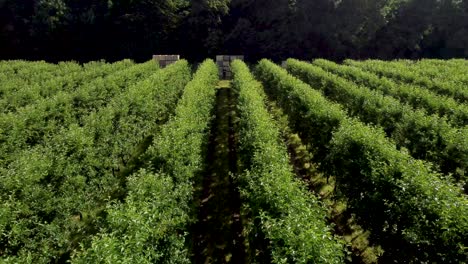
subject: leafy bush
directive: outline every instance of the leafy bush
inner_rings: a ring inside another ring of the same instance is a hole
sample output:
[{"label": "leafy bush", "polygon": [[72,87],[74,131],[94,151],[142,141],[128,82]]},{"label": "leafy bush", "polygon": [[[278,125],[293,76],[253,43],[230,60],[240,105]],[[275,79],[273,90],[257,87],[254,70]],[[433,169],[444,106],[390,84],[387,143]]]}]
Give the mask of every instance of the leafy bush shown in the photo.
[{"label": "leafy bush", "polygon": [[[238,106],[240,118],[240,151],[245,171],[238,176],[241,185],[240,191],[244,199],[248,200],[248,208],[255,218],[259,218],[260,228],[268,240],[273,262],[278,263],[341,263],[343,259],[343,249],[341,244],[333,238],[325,220],[325,211],[317,198],[309,193],[301,182],[294,177],[285,144],[280,140],[279,129],[265,107],[261,84],[254,79],[246,65],[241,61],[237,60],[232,63],[232,69],[234,74],[233,85],[239,96]],[[250,234],[250,239],[255,239],[255,232],[253,229]],[[254,247],[256,243],[251,243]]]},{"label": "leafy bush", "polygon": [[452,173],[454,178],[462,184],[466,183],[468,166],[468,127],[456,128],[450,126],[445,118],[441,118],[435,115],[427,115],[423,110],[416,110],[389,96],[385,96],[379,91],[371,90],[365,87],[357,85],[349,81],[321,69],[321,68],[305,62],[289,59],[287,63],[287,69],[292,73],[300,77],[314,88],[322,90],[327,97],[346,106],[349,114],[360,118],[363,122],[382,126],[388,136],[395,140],[397,146],[407,148],[413,157],[433,162],[445,174]]},{"label": "leafy bush", "polygon": [[420,108],[425,110],[431,114],[437,114],[440,116],[447,116],[451,124],[455,126],[462,127],[468,125],[468,106],[464,104],[460,104],[450,97],[438,95],[424,88],[411,84],[399,84],[385,77],[380,77],[375,74],[358,68],[345,65],[339,65],[333,62],[321,59],[316,59],[313,63],[328,71],[350,80],[360,85],[373,89],[378,90],[410,105],[415,108]]},{"label": "leafy bush", "polygon": [[183,95],[177,106],[175,116],[167,124],[163,126],[145,155],[147,169],[141,170],[128,179],[129,193],[124,203],[117,203],[108,207],[109,213],[107,217],[110,226],[94,237],[91,244],[82,246],[83,252],[75,252],[72,263],[95,263],[99,262],[116,263],[190,263],[190,254],[185,245],[185,240],[189,224],[194,220],[190,218],[191,202],[193,195],[192,184],[195,174],[200,172],[204,165],[203,156],[203,145],[207,142],[210,122],[212,118],[212,112],[215,102],[215,87],[218,81],[217,67],[213,61],[208,60],[201,64],[192,81],[187,84]]},{"label": "leafy bush", "polygon": [[332,164],[332,173],[337,176],[338,188],[345,194],[348,201],[348,206],[354,210],[365,227],[372,230],[385,245],[396,243],[399,252],[393,252],[400,260],[418,262],[463,263],[467,256],[464,248],[466,244],[466,235],[468,231],[468,199],[452,185],[441,179],[440,175],[432,171],[425,162],[411,158],[407,153],[397,150],[394,144],[389,141],[381,130],[366,126],[359,122],[346,119],[334,135],[327,164]]},{"label": "leafy bush", "polygon": [[109,225],[106,217],[108,204],[125,196],[125,179],[135,157],[145,146],[141,144],[150,137],[168,120],[185,86],[190,78],[190,67],[186,61],[181,61],[149,76],[140,82],[133,83],[119,95],[111,99],[107,105],[96,112],[82,117],[82,125],[74,123],[66,129],[62,129],[50,138],[46,138],[44,143],[23,151],[9,167],[3,170],[0,185],[1,210],[8,212],[8,218],[0,225],[1,241],[7,241],[1,246],[5,256],[10,257],[12,262],[26,262],[27,258],[36,263],[47,263],[55,260],[68,258],[71,251],[79,246],[80,242],[86,244],[90,242],[90,236]]},{"label": "leafy bush", "polygon": [[[266,92],[280,94],[280,105],[288,104],[286,98],[297,103],[296,107],[286,106],[284,109],[289,116],[298,116],[304,113],[315,113],[303,116],[302,120],[293,121],[304,123],[293,127],[303,128],[314,127],[315,131],[302,129],[305,141],[311,144],[321,144],[327,155],[322,157],[322,168],[337,178],[336,186],[338,193],[347,199],[349,208],[354,212],[362,225],[372,230],[372,238],[381,244],[389,245],[387,253],[394,259],[406,262],[433,262],[454,263],[463,262],[466,258],[465,246],[468,227],[468,201],[458,188],[445,180],[438,174],[432,171],[430,164],[413,158],[403,150],[398,150],[392,141],[385,137],[384,132],[380,129],[367,126],[358,121],[345,117],[338,119],[331,114],[328,125],[323,126],[323,130],[314,124],[328,121],[323,115],[315,114],[320,113],[329,106],[336,109],[336,105],[323,98],[310,101],[307,95],[300,98],[300,91],[305,91],[307,85],[289,76],[285,70],[266,60],[262,60],[257,67],[260,78],[270,85]],[[332,138],[330,142],[324,142],[319,132],[328,133],[329,124],[333,125]],[[321,93],[313,93],[318,97]]]},{"label": "leafy bush", "polygon": [[[289,118],[291,124],[299,133],[301,137],[306,137],[313,138],[314,143],[311,150],[315,152],[313,157],[322,158],[326,155],[328,148],[328,144],[332,137],[332,133],[339,125],[342,120],[346,117],[346,113],[340,105],[329,102],[323,96],[321,92],[311,89],[309,85],[290,75],[284,70],[267,60],[261,60],[255,70],[256,76],[263,82],[266,92],[279,103],[286,112],[290,113]],[[302,120],[312,118],[315,122],[304,122]]]},{"label": "leafy bush", "polygon": [[[361,62],[350,60],[345,60],[345,64],[355,66],[378,74],[381,76],[386,76],[402,83],[411,83],[433,91],[440,94],[451,96],[460,103],[464,103],[468,102],[468,89],[465,88],[465,84],[454,81],[453,80],[447,81],[432,80],[425,76],[421,76],[413,71],[409,71],[406,67],[399,65],[393,65],[390,68],[384,61],[372,60]],[[466,74],[466,70],[459,74]]]},{"label": "leafy bush", "polygon": [[66,128],[75,123],[82,125],[85,117],[105,106],[110,102],[112,98],[124,92],[128,87],[137,82],[142,80],[157,69],[155,62],[146,62],[148,63],[139,64],[123,70],[117,70],[120,66],[116,69],[110,68],[108,70],[113,73],[106,76],[88,80],[84,82],[74,90],[63,90],[49,98],[44,98],[23,108],[18,109],[16,113],[11,112],[0,116],[0,130],[2,143],[0,147],[0,165],[5,167],[12,161],[18,159],[17,155],[21,155],[20,152],[25,149],[43,143],[45,139],[54,137],[61,129]]},{"label": "leafy bush", "polygon": [[58,69],[49,73],[39,72],[33,72],[32,74],[41,76],[40,79],[27,76],[20,78],[16,78],[13,74],[7,79],[0,84],[0,94],[4,94],[0,99],[0,108],[3,113],[13,112],[17,112],[19,108],[23,107],[36,102],[44,98],[50,97],[61,91],[71,92],[78,88],[85,83],[93,80],[97,78],[104,77],[115,72],[132,66],[134,64],[129,60],[124,60],[113,64],[109,64],[98,62],[94,62],[86,64],[82,67],[70,63],[63,65]]}]

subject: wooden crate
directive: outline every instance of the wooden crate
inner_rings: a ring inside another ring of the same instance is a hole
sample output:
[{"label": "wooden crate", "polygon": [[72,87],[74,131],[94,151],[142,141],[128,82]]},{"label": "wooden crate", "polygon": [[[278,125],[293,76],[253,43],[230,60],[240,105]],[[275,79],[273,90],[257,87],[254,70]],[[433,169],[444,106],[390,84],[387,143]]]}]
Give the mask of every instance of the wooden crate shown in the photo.
[{"label": "wooden crate", "polygon": [[153,60],[157,61],[158,62],[160,67],[163,68],[164,68],[169,65],[176,62],[176,61],[180,60],[180,55],[153,55]]},{"label": "wooden crate", "polygon": [[242,55],[217,55],[216,58],[216,64],[218,65],[219,71],[219,77],[222,79],[231,79],[232,75],[231,69],[230,66],[231,62],[237,59],[244,60],[244,56]]}]

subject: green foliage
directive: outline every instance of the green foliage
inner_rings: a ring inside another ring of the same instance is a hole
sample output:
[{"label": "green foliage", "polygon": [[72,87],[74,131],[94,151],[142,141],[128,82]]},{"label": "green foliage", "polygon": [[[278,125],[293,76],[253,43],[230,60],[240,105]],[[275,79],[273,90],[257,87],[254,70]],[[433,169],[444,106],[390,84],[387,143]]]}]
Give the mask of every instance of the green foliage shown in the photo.
[{"label": "green foliage", "polygon": [[429,165],[422,161],[411,158],[407,153],[397,150],[381,130],[366,126],[359,122],[346,119],[334,135],[328,159],[328,163],[333,167],[332,172],[337,178],[337,186],[346,196],[349,207],[353,209],[365,227],[371,229],[375,236],[383,234],[379,239],[384,244],[390,244],[395,243],[400,252],[391,252],[404,261],[458,263],[463,262],[466,258],[465,246],[468,229],[468,200],[457,188],[442,179],[441,176],[431,170]]},{"label": "green foliage", "polygon": [[[192,255],[190,228],[195,220],[193,183],[206,169],[206,152],[216,102],[217,68],[212,60],[203,61],[191,81],[191,67],[183,60],[159,70],[154,62],[139,64],[126,60],[115,63],[93,62],[81,66],[73,62],[54,64],[18,61],[0,61],[0,104],[3,108],[0,119],[0,263],[191,263]],[[312,84],[315,90],[268,60],[261,60],[254,72],[264,85],[256,81],[246,65],[240,61],[233,62],[235,97],[240,118],[233,123],[239,134],[237,183],[244,202],[242,209],[250,221],[244,225],[252,260],[279,263],[343,263],[344,257],[342,241],[333,236],[324,206],[295,176],[277,125],[265,107],[266,94],[275,99],[289,116],[290,125],[308,143],[321,170],[336,177],[336,194],[347,198],[347,207],[361,225],[371,231],[370,241],[381,245],[385,251],[383,258],[401,262],[462,263],[466,261],[466,235],[468,231],[468,200],[448,176],[435,172],[432,164],[414,157],[432,161],[444,172],[453,172],[456,177],[465,178],[468,161],[468,131],[463,103],[438,95],[412,82],[390,79],[350,66],[340,66],[324,60],[314,61],[320,67],[290,59],[286,67]],[[417,62],[400,60],[386,64],[388,68],[407,69],[415,79],[427,76],[425,83],[452,85],[462,89],[468,80],[462,74],[468,63],[464,60],[426,60]],[[348,113],[368,123],[380,126],[365,125],[356,119],[346,117]],[[224,8],[222,2],[213,1],[215,10]],[[291,13],[301,4],[290,2]],[[336,73],[354,81],[357,85],[329,72]],[[416,110],[398,100],[407,102],[420,109]],[[453,82],[445,75],[454,73]],[[330,102],[325,96],[341,103]]]},{"label": "green foliage", "polygon": [[175,116],[162,128],[145,154],[148,168],[132,175],[127,182],[129,193],[124,203],[117,203],[108,207],[108,215],[109,227],[94,237],[91,245],[82,245],[83,252],[75,252],[72,262],[77,263],[94,263],[98,262],[115,263],[190,263],[189,253],[185,245],[185,241],[189,224],[193,221],[189,215],[192,196],[192,186],[195,174],[200,172],[204,165],[203,160],[203,145],[207,143],[209,125],[212,118],[212,111],[215,101],[215,87],[218,81],[217,68],[213,61],[207,60],[199,67],[192,80],[186,86],[182,98],[177,105]]},{"label": "green foliage", "polygon": [[[2,112],[7,112],[12,109],[9,108],[7,103],[13,101],[12,104],[19,95],[15,94],[19,91],[26,92],[31,89],[34,90],[40,89],[43,83],[47,83],[56,78],[58,79],[62,78],[66,75],[76,72],[82,72],[83,68],[79,64],[72,62],[63,62],[58,65],[40,62],[13,61],[4,64],[1,68],[1,72],[3,73],[0,85],[0,95],[2,106],[7,108],[2,110]],[[60,89],[60,87],[53,87],[52,85],[51,89],[54,90]],[[45,88],[43,92],[48,92]]]},{"label": "green foliage", "polygon": [[95,112],[83,113],[81,125],[74,122],[67,128],[62,128],[49,138],[45,138],[43,143],[22,151],[8,168],[2,169],[0,183],[2,210],[10,213],[1,228],[1,241],[8,241],[1,246],[5,256],[15,262],[24,262],[28,259],[35,263],[47,263],[60,259],[67,260],[80,243],[90,244],[91,235],[111,224],[106,216],[109,204],[125,195],[125,177],[129,174],[137,155],[147,147],[143,143],[164,123],[168,120],[184,87],[190,78],[190,67],[186,61],[180,61],[163,70],[158,71],[141,81],[129,82],[121,93],[109,99],[109,103]]},{"label": "green foliage", "polygon": [[[265,59],[260,61],[255,71],[256,76],[264,83],[265,90],[272,96],[287,113],[295,113],[288,116],[292,126],[299,132],[301,137],[308,137],[313,138],[315,142],[312,147],[314,152],[314,157],[321,158],[326,155],[327,150],[327,146],[332,137],[332,133],[344,118],[346,114],[340,105],[328,102],[319,91],[312,90],[309,86],[298,79],[290,75],[278,66]],[[302,122],[308,118],[313,118],[316,122]],[[312,111],[311,105],[315,106]]]},{"label": "green foliage", "polygon": [[[328,126],[314,126],[317,122],[326,124],[327,120],[323,115],[309,113],[321,113],[323,108],[335,108],[337,106],[322,97],[314,101],[302,100],[300,107],[285,107],[285,112],[290,116],[302,116],[302,125],[293,125],[299,128],[314,127],[315,131],[310,129],[299,131],[310,144],[325,145],[324,149],[327,156],[322,156],[323,168],[337,178],[336,188],[348,201],[348,207],[354,212],[362,225],[372,230],[372,239],[390,251],[385,253],[392,259],[408,262],[449,262],[454,263],[463,262],[466,257],[465,246],[468,223],[467,213],[468,201],[458,188],[431,170],[430,164],[413,158],[403,150],[398,150],[381,129],[366,126],[357,121],[345,117],[338,119],[330,115]],[[294,95],[308,86],[288,75],[286,71],[263,59],[256,68],[261,79],[266,81],[265,85],[269,85],[268,94],[279,94],[281,107],[287,100],[295,101]],[[333,125],[333,137],[330,142],[325,142],[319,133],[329,133],[329,124]],[[333,85],[333,83],[322,77],[323,84]],[[300,62],[288,61],[289,66]],[[322,94],[314,92],[317,97]],[[290,92],[297,88],[297,92]]]},{"label": "green foliage", "polygon": [[[261,84],[254,79],[247,66],[242,61],[233,61],[232,66],[234,77],[234,88],[239,95],[240,135],[240,152],[245,171],[238,176],[242,197],[248,201],[248,209],[255,219],[259,219],[260,229],[268,240],[272,259],[274,263],[341,263],[343,259],[343,246],[333,238],[325,220],[325,211],[317,198],[309,193],[301,182],[295,179],[292,170],[285,145],[280,139],[280,134],[277,126],[265,107]],[[250,230],[251,245],[255,247],[255,230]]]},{"label": "green foliage", "polygon": [[428,59],[422,59],[417,61],[415,60],[401,60],[387,61],[387,65],[398,67],[404,67],[408,70],[419,76],[423,76],[432,80],[444,82],[446,81],[451,82],[458,82],[465,83],[468,78],[464,73],[466,70],[466,61],[461,59],[444,60]]},{"label": "green foliage", "polygon": [[[373,73],[364,71],[358,68],[352,67],[345,65],[339,65],[330,61],[320,59],[316,59],[313,63],[328,71],[338,75],[344,78],[349,79],[358,84],[373,89],[378,90],[410,105],[415,108],[420,108],[425,110],[430,114],[437,114],[440,116],[447,116],[451,125],[462,127],[468,125],[468,106],[464,104],[460,104],[450,97],[438,95],[426,89],[410,84],[399,84],[385,77],[380,77]],[[388,67],[392,67],[393,63],[389,62]],[[449,72],[445,75],[453,77]],[[437,67],[434,69],[439,69],[443,67]],[[408,68],[408,71],[413,70]]]},{"label": "green foliage", "polygon": [[52,30],[53,30],[60,26],[64,24],[64,21],[67,13],[67,6],[65,0],[39,0],[36,5],[37,13],[35,19],[37,24],[43,24]]},{"label": "green foliage", "polygon": [[[44,72],[39,69],[35,69],[27,76],[19,78],[16,73],[9,79],[2,83],[0,89],[0,94],[4,94],[0,100],[0,107],[4,113],[15,112],[20,108],[36,102],[44,98],[50,97],[61,91],[73,92],[86,82],[99,78],[103,78],[112,73],[130,67],[133,63],[127,60],[111,64],[95,62],[86,64],[82,67],[74,63],[61,63],[60,67],[51,72]],[[29,68],[29,65],[24,68]]]},{"label": "green foliage", "polygon": [[128,195],[124,203],[111,204],[107,209],[109,225],[110,233],[102,233],[98,236],[94,237],[91,245],[85,252],[77,254],[73,259],[72,263],[190,263],[187,257],[188,253],[184,246],[184,233],[179,231],[187,222],[189,209],[176,202],[180,197],[186,195],[181,190],[175,187],[171,178],[163,174],[154,174],[145,170],[141,170],[127,179]]},{"label": "green foliage", "polygon": [[303,79],[314,88],[322,90],[327,97],[342,104],[347,108],[350,115],[358,117],[365,123],[377,124],[383,127],[388,136],[395,140],[397,146],[407,148],[412,156],[419,159],[423,159],[433,162],[443,173],[450,174],[463,185],[467,181],[468,157],[468,127],[456,128],[450,126],[445,118],[441,118],[435,115],[428,115],[422,110],[416,110],[392,97],[383,95],[381,91],[371,90],[366,87],[359,86],[347,80],[325,71],[321,68],[308,63],[290,59],[287,63],[288,70]]},{"label": "green foliage", "polygon": [[103,107],[115,96],[122,93],[128,86],[138,81],[143,79],[149,74],[159,68],[151,61],[146,63],[135,65],[125,69],[121,69],[129,63],[127,62],[114,64],[107,69],[109,75],[102,76],[88,79],[77,78],[76,88],[72,83],[70,89],[65,89],[58,91],[55,95],[50,98],[46,97],[17,110],[17,112],[11,112],[0,116],[0,137],[3,141],[0,147],[0,165],[5,168],[10,162],[20,159],[16,155],[21,156],[21,152],[25,149],[42,143],[46,140],[51,138],[62,129],[67,127],[75,123],[82,125],[85,117]]},{"label": "green foliage", "polygon": [[[361,62],[350,60],[345,60],[346,64],[364,69],[365,70],[373,72],[381,76],[385,76],[397,81],[400,83],[410,83],[430,90],[440,94],[449,96],[461,103],[468,103],[468,89],[466,89],[465,85],[455,81],[442,81],[417,74],[417,72],[408,70],[406,67],[399,64],[393,64],[392,67],[388,67],[384,61],[372,60]],[[458,74],[462,75],[466,74],[466,67],[465,71]],[[456,78],[460,78],[454,74]]]}]

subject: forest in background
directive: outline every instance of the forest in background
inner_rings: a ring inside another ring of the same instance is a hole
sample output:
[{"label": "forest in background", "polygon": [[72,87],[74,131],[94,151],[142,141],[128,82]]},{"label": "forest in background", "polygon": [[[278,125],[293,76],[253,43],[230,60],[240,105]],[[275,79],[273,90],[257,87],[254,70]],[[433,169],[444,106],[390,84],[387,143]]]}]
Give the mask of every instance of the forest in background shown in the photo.
[{"label": "forest in background", "polygon": [[277,60],[293,57],[307,59],[320,57],[333,60],[378,58],[383,59],[408,58],[468,58],[468,0],[192,0],[0,0],[0,59],[19,59],[56,61],[67,60],[86,61],[104,59],[111,61],[129,58],[139,61],[149,60],[152,54],[179,54],[193,62],[219,54],[244,54],[249,61],[266,57]]}]

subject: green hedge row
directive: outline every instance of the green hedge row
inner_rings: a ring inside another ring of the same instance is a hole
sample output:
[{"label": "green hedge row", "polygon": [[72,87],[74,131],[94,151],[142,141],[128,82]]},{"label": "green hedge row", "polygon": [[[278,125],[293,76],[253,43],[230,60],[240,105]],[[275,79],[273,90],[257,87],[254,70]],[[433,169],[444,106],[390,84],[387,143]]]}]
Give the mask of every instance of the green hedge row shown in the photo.
[{"label": "green hedge row", "polygon": [[380,129],[369,127],[357,121],[346,120],[334,135],[327,164],[331,164],[331,173],[336,176],[339,190],[348,198],[348,206],[354,210],[365,227],[370,229],[377,233],[382,231],[387,234],[380,238],[383,245],[390,245],[394,251],[386,255],[395,255],[402,261],[415,262],[460,263],[466,260],[467,256],[466,248],[467,244],[466,235],[468,231],[468,200],[457,188],[440,178],[438,174],[432,171],[429,165],[420,160],[415,160],[403,151],[398,151],[393,143],[388,140]]},{"label": "green hedge row", "polygon": [[468,63],[466,59],[451,59],[447,60],[443,59],[424,59],[417,61],[418,65],[420,63],[425,63],[429,65],[436,66],[455,67],[463,67],[468,66]]},{"label": "green hedge row", "polygon": [[455,128],[448,124],[447,120],[436,115],[428,115],[422,110],[416,110],[392,97],[383,95],[380,91],[371,90],[366,87],[356,85],[352,82],[325,71],[319,67],[306,62],[290,59],[287,63],[287,69],[293,74],[299,77],[316,89],[322,90],[327,97],[345,106],[348,110],[349,115],[358,117],[364,122],[382,126],[388,136],[394,140],[398,147],[406,147],[413,157],[433,162],[445,174],[452,173],[454,178],[462,184],[466,182],[468,174],[468,127]]},{"label": "green hedge row", "polygon": [[[296,129],[301,137],[312,136],[315,142],[312,147],[312,151],[317,155],[313,156],[320,159],[327,155],[328,145],[332,137],[332,133],[340,123],[346,116],[346,113],[339,104],[334,104],[325,99],[320,91],[311,89],[309,85],[290,75],[285,71],[277,71],[275,66],[266,60],[262,60],[258,67],[255,70],[255,74],[264,83],[264,88],[274,100],[278,101],[284,110],[289,113],[296,113],[288,118],[296,125]],[[302,122],[303,118],[310,118],[312,114],[315,121],[314,123],[306,123]],[[277,84],[286,81],[290,85],[285,85],[280,89],[276,89]],[[317,111],[311,112],[305,105],[312,105],[316,106]],[[274,75],[269,70],[275,70]]]},{"label": "green hedge row", "polygon": [[239,134],[240,142],[239,146],[244,172],[237,176],[240,184],[240,193],[247,202],[247,209],[261,226],[250,229],[249,236],[250,244],[255,247],[256,243],[254,243],[258,228],[269,242],[268,248],[274,263],[341,263],[344,257],[342,244],[333,238],[330,229],[326,223],[326,214],[324,208],[317,198],[309,193],[301,182],[295,178],[284,143],[280,139],[280,134],[277,126],[265,107],[261,84],[255,80],[248,68],[242,61],[236,60],[231,64],[234,76],[233,81],[233,86],[239,96],[238,106],[240,119]]},{"label": "green hedge row", "polygon": [[188,226],[192,221],[190,212],[193,195],[193,182],[195,175],[201,171],[204,165],[203,155],[203,149],[208,140],[209,128],[215,101],[215,87],[218,81],[218,69],[213,61],[207,60],[200,66],[193,79],[186,87],[182,98],[177,106],[175,117],[163,127],[144,157],[151,161],[147,169],[139,171],[128,179],[128,195],[124,203],[115,203],[107,208],[109,226],[94,237],[90,245],[83,245],[83,251],[75,254],[71,263],[190,263],[190,253],[185,240],[187,236]]},{"label": "green hedge row", "polygon": [[138,167],[137,158],[147,148],[146,144],[174,112],[175,106],[191,76],[191,69],[186,61],[180,61],[163,70],[155,72],[144,80],[133,84],[122,93],[114,98],[105,106],[83,118],[82,124],[74,123],[60,131],[52,137],[45,139],[43,144],[30,149],[25,149],[9,167],[1,170],[0,187],[1,214],[0,223],[0,247],[2,251],[2,260],[6,262],[19,263],[33,262],[38,263],[63,262],[69,258],[72,251],[79,247],[79,243],[90,244],[91,235],[108,226],[106,206],[124,198],[127,191],[125,177]]},{"label": "green hedge row", "polygon": [[465,74],[468,68],[468,64],[466,59],[456,60],[458,59],[448,60],[443,60],[423,59],[421,60],[400,60],[396,62],[400,62],[403,61],[408,70],[413,72],[423,77],[428,78],[435,81],[442,82],[454,82],[458,84],[468,84],[468,76]]},{"label": "green hedge row", "polygon": [[468,76],[466,74],[467,68],[468,70],[468,65],[465,60],[455,61],[448,60],[444,60],[436,61],[428,59],[424,59],[416,61],[410,60],[405,60],[405,64],[408,68],[408,70],[416,73],[421,76],[429,77],[430,79],[444,82],[447,81],[453,81],[466,84],[468,80]]},{"label": "green hedge row", "polygon": [[[2,81],[1,88],[4,84],[8,84],[10,80],[19,81],[26,85],[43,82],[56,77],[62,76],[69,73],[71,71],[79,71],[83,69],[77,62],[61,62],[57,64],[48,63],[44,61],[34,61],[36,62],[18,60],[16,61],[2,61],[0,67],[0,72],[5,79],[0,79]],[[0,87],[0,98],[3,96],[2,90]],[[22,88],[22,86],[18,87],[11,87],[14,89]],[[95,62],[90,63],[95,65]]]},{"label": "green hedge row", "polygon": [[426,89],[409,84],[398,84],[391,80],[384,77],[381,78],[373,73],[364,71],[358,68],[345,65],[339,65],[333,62],[321,59],[317,59],[312,63],[328,71],[350,80],[360,85],[373,89],[378,90],[399,100],[410,105],[415,108],[420,108],[424,109],[430,114],[437,114],[440,116],[447,116],[451,124],[455,126],[462,127],[468,125],[468,105],[458,103],[450,97],[442,96],[434,93]]},{"label": "green hedge row", "polygon": [[[437,173],[433,172],[427,163],[414,159],[406,151],[398,150],[393,143],[386,138],[384,132],[379,129],[370,127],[339,114],[330,115],[324,114],[324,109],[335,109],[340,108],[323,98],[321,94],[287,73],[284,69],[266,60],[262,60],[257,67],[257,75],[265,84],[267,92],[275,98],[280,98],[279,104],[291,118],[291,125],[300,132],[306,142],[313,145],[325,145],[325,155],[321,155],[323,168],[336,177],[336,185],[338,192],[348,199],[348,208],[355,212],[358,220],[364,228],[371,230],[372,238],[382,245],[388,245],[386,254],[395,260],[407,262],[425,262],[458,263],[466,260],[466,235],[468,231],[468,200],[457,188],[441,178]],[[329,142],[323,141],[323,134],[333,135]]]},{"label": "green hedge row", "polygon": [[115,96],[124,92],[131,85],[146,78],[159,68],[154,62],[141,63],[127,69],[121,70],[104,77],[100,77],[89,82],[84,81],[75,91],[70,91],[64,90],[49,98],[45,98],[18,110],[16,113],[9,113],[0,115],[0,161],[0,167],[5,167],[12,161],[18,159],[17,154],[21,156],[21,151],[39,144],[42,144],[45,139],[52,137],[62,129],[66,129],[73,123],[83,124],[83,119],[92,113],[105,106]]},{"label": "green hedge row", "polygon": [[[407,69],[407,67],[395,65],[389,68],[384,61],[372,60],[361,62],[350,60],[345,60],[343,63],[376,73],[381,76],[385,76],[400,82],[414,84],[433,91],[440,94],[451,96],[456,100],[462,103],[468,103],[468,90],[464,84],[462,83],[450,80],[443,81],[437,80],[431,80],[429,77],[421,76],[414,72]],[[452,76],[456,79],[460,77]]]},{"label": "green hedge row", "polygon": [[61,91],[67,91],[71,92],[85,83],[92,82],[94,78],[104,77],[114,72],[130,67],[133,63],[129,60],[126,60],[110,64],[96,62],[86,64],[82,67],[76,69],[73,67],[65,67],[59,70],[65,72],[59,76],[49,76],[49,78],[42,81],[30,82],[26,79],[21,79],[11,78],[6,81],[0,83],[0,92],[4,94],[0,100],[0,109],[1,113],[16,112],[18,108],[26,106],[42,99],[50,97]]},{"label": "green hedge row", "polygon": [[[76,63],[72,62],[63,62],[57,65],[43,62],[23,62],[20,64],[14,64],[6,70],[0,76],[0,99],[11,96],[18,92],[21,94],[27,93],[27,87],[36,87],[49,82],[56,78],[60,78],[68,74],[73,73],[83,72],[83,67]],[[8,109],[4,110],[2,108],[1,112],[7,112]]]}]

